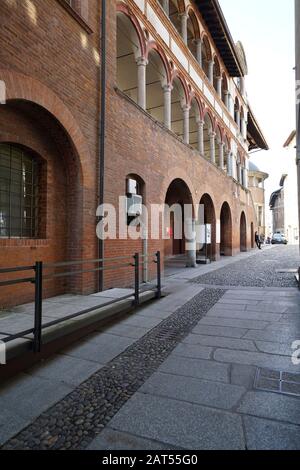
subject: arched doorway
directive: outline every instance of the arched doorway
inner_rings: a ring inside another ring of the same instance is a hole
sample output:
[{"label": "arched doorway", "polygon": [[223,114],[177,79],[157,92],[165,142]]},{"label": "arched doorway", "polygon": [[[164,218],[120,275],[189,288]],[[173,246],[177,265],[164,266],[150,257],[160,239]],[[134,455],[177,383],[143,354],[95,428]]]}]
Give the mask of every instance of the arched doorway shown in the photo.
[{"label": "arched doorway", "polygon": [[221,233],[220,242],[221,240],[220,247],[220,252],[221,256],[233,256],[232,245],[232,220],[231,211],[228,203],[226,201],[222,207],[220,217],[220,225]]},{"label": "arched doorway", "polygon": [[169,214],[165,214],[165,225],[164,230],[165,244],[164,249],[166,258],[176,256],[184,255],[186,253],[184,227],[185,219],[189,216],[188,212],[188,208],[183,206],[189,206],[193,213],[193,203],[191,193],[186,183],[180,179],[176,179],[171,184],[168,189],[166,196],[165,203],[171,210]]},{"label": "arched doorway", "polygon": [[218,258],[217,247],[216,220],[216,216],[214,204],[209,194],[204,194],[200,201],[200,210],[203,216],[205,225],[211,225],[211,242],[207,248],[207,253],[210,259],[214,261]]},{"label": "arched doorway", "polygon": [[242,252],[246,252],[247,250],[247,228],[246,217],[244,212],[242,212],[240,220],[240,251]]},{"label": "arched doorway", "polygon": [[[11,252],[9,259],[10,265],[32,265],[38,260],[51,263],[81,259],[83,255],[82,184],[81,166],[76,153],[64,128],[48,111],[33,102],[14,99],[1,108],[0,122],[5,123],[0,132],[0,212],[3,216],[1,224],[0,237],[6,240],[7,247],[1,248],[0,261],[2,256],[7,259],[7,249]],[[49,297],[65,293],[82,293],[83,281],[82,275],[44,281],[44,296]],[[3,302],[12,305],[16,303],[31,302],[33,298],[33,289],[17,286],[2,290]],[[1,131],[5,132],[5,137]],[[17,122],[18,126],[13,125]]]}]

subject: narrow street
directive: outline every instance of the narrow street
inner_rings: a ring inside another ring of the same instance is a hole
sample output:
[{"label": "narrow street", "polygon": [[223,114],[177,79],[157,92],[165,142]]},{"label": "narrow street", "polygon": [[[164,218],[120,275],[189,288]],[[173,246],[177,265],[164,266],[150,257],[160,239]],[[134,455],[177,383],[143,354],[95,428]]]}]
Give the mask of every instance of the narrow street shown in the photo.
[{"label": "narrow street", "polygon": [[62,351],[46,362],[34,367],[2,386],[0,390],[0,406],[3,411],[0,423],[0,443],[3,449],[91,449],[96,450],[249,449],[299,449],[300,431],[300,366],[292,363],[293,343],[300,340],[300,294],[296,286],[293,271],[300,261],[297,247],[283,247],[279,246],[242,254],[235,258],[223,258],[220,262],[194,269],[175,268],[165,279],[165,291],[169,294],[157,303],[152,303],[133,314],[94,333],[80,342]]}]

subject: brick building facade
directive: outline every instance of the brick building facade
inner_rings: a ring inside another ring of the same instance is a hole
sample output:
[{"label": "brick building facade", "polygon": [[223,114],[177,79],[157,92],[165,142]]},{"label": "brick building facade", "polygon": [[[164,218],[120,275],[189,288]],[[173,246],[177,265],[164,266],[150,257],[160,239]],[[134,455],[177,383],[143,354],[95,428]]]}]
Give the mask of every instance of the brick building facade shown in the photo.
[{"label": "brick building facade", "polygon": [[[248,102],[245,89],[246,59],[241,43],[234,44],[217,0],[194,1],[112,0],[107,3],[106,90],[106,115],[104,185],[104,201],[118,207],[118,197],[127,195],[127,179],[136,180],[145,204],[193,204],[195,211],[198,203],[204,204],[205,222],[212,225],[211,256],[215,259],[250,249],[257,224],[255,211],[248,187],[248,151],[257,148],[267,149],[267,145]],[[101,53],[101,2],[94,0],[25,0],[2,0],[0,7],[0,81],[6,88],[6,104],[0,105],[0,267],[33,264],[37,259],[49,263],[83,258],[94,259],[98,257],[97,222],[96,211],[99,200],[99,148]],[[107,240],[104,244],[105,257],[132,255],[136,251],[145,254],[159,250],[167,256],[184,254],[185,244],[173,239],[164,241],[162,235],[159,240]],[[68,290],[91,292],[97,290],[97,275],[88,274],[70,284],[48,283],[45,287],[45,296]],[[2,289],[0,306],[30,300],[32,292],[23,288]],[[125,286],[131,283],[126,270],[105,272],[104,287]],[[153,276],[150,268],[144,271],[144,279]]]}]

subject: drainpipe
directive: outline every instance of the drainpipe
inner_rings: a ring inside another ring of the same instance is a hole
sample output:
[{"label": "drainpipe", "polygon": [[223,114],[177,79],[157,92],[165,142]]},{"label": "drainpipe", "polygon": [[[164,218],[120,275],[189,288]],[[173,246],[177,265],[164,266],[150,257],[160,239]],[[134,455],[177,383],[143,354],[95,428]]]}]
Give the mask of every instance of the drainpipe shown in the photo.
[{"label": "drainpipe", "polygon": [[[104,190],[105,152],[105,139],[106,117],[106,0],[101,0],[101,27],[100,44],[101,58],[100,81],[101,92],[100,111],[100,121],[99,144],[99,205],[104,204]],[[99,239],[98,246],[98,258],[104,260],[104,240]],[[98,288],[99,292],[104,291],[104,275],[103,271],[99,271],[98,282]],[[103,268],[103,262],[99,262],[99,268]]]}]

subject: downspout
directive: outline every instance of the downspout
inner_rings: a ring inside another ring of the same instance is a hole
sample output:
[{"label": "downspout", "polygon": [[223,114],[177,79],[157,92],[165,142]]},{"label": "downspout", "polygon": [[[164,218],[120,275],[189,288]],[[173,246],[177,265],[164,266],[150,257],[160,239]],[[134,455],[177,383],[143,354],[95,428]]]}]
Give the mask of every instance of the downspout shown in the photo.
[{"label": "downspout", "polygon": [[[104,200],[105,180],[104,176],[105,166],[105,140],[106,118],[106,0],[101,0],[101,28],[100,41],[101,61],[100,76],[101,100],[100,104],[99,149],[99,205],[104,204]],[[104,241],[102,236],[98,242],[98,257],[102,260],[99,264],[99,268],[103,268],[104,250]],[[98,279],[98,288],[99,292],[104,291],[104,272],[100,269]]]}]

